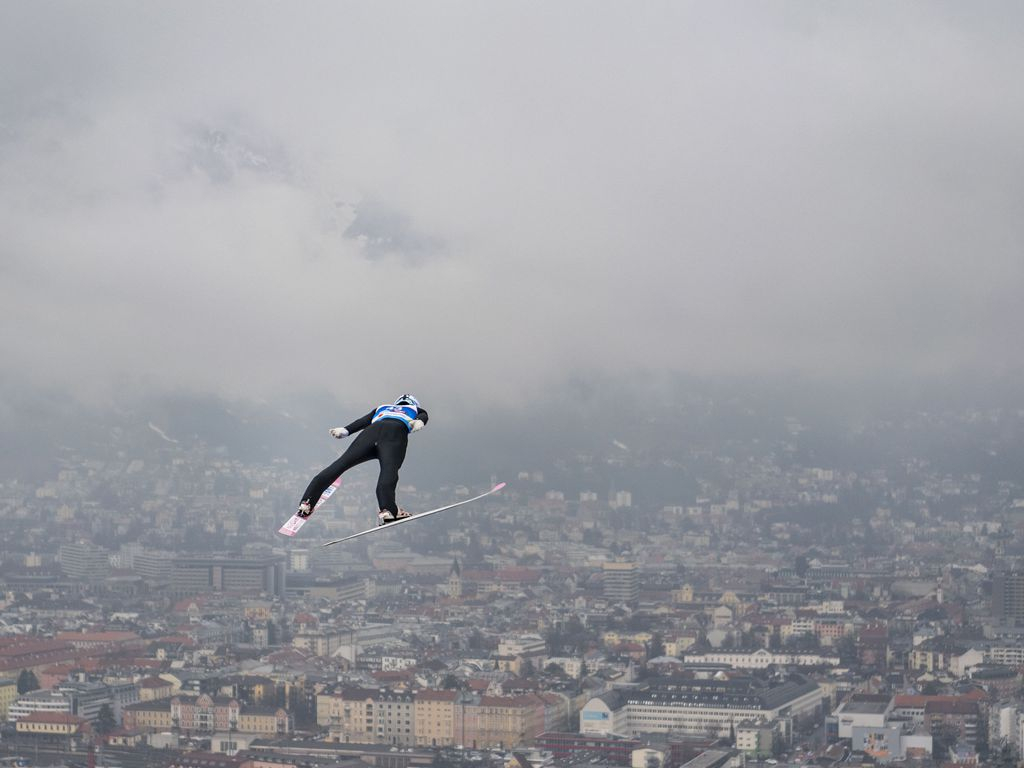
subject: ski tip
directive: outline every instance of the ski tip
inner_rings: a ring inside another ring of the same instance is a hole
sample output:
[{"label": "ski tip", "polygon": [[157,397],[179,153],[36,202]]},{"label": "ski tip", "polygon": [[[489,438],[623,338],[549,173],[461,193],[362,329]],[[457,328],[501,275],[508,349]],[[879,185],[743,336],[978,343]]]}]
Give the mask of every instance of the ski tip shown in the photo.
[{"label": "ski tip", "polygon": [[505,487],[507,483],[503,482],[500,482],[502,483],[499,483],[493,487],[491,493],[499,491]]}]

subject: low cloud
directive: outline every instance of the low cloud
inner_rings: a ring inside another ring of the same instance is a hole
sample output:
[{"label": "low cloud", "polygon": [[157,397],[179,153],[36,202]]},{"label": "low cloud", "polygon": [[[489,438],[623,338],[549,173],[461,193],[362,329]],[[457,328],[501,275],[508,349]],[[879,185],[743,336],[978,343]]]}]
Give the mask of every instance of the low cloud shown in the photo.
[{"label": "low cloud", "polygon": [[961,16],[955,4],[917,3],[848,10],[798,3],[771,6],[632,4],[340,6],[329,4],[190,7],[97,3],[84,6],[25,3],[6,7],[0,30],[0,291],[4,312],[0,356],[23,386],[66,386],[81,398],[180,390],[263,399],[327,388],[352,401],[410,390],[458,402],[535,402],[555,380],[608,373],[843,377],[942,376],[970,369],[983,379],[1019,369],[1024,269],[1020,215],[1024,108],[1013,76],[1024,62],[1011,30],[1023,12],[1011,4]]}]

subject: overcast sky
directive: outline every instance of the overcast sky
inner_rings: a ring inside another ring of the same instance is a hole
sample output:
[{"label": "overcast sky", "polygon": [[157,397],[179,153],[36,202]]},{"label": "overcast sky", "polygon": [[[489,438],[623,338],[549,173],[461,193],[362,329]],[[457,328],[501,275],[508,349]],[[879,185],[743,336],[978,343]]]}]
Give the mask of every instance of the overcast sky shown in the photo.
[{"label": "overcast sky", "polygon": [[629,371],[744,375],[939,376],[970,370],[985,378],[1021,368],[1024,273],[1024,44],[1020,3],[444,2],[9,2],[0,3],[0,355],[10,383],[71,387],[82,397],[183,390],[268,400],[326,386],[346,400],[374,402],[409,390],[448,407],[502,396],[529,401],[563,378]]}]

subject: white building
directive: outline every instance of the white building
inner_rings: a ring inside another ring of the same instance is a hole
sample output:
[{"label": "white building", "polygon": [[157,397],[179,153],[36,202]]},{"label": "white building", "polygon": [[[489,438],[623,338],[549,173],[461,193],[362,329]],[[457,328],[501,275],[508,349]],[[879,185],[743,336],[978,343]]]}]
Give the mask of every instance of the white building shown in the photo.
[{"label": "white building", "polygon": [[560,666],[566,675],[571,678],[576,678],[580,677],[582,669],[584,666],[584,660],[580,657],[553,657],[548,659],[545,666],[553,664]]},{"label": "white building", "polygon": [[748,679],[736,680],[688,680],[635,689],[622,689],[590,699],[581,711],[580,733],[636,736],[643,733],[681,733],[706,736],[713,732],[720,737],[727,737],[734,723],[745,720],[758,721],[772,721],[784,716],[796,719],[819,716],[824,702],[824,693],[817,683],[795,676],[790,681],[772,686]]},{"label": "white building", "polygon": [[843,739],[853,739],[853,728],[869,728],[884,729],[888,718],[893,709],[894,701],[892,697],[886,696],[863,694],[854,694],[851,698],[841,704],[832,715],[837,720],[838,728],[838,738]]},{"label": "white building", "polygon": [[540,654],[544,654],[546,650],[546,644],[543,638],[536,635],[522,635],[506,638],[500,640],[497,652],[499,656],[523,656]]},{"label": "white building", "polygon": [[951,655],[949,661],[949,670],[951,674],[957,677],[965,677],[971,668],[980,665],[984,663],[985,655],[983,651],[971,648],[959,655]]},{"label": "white building", "polygon": [[669,752],[664,749],[657,749],[650,747],[647,747],[631,751],[630,764],[631,768],[661,768],[666,764],[669,757]]},{"label": "white building", "polygon": [[899,723],[888,723],[883,727],[875,727],[857,726],[852,729],[851,748],[857,751],[862,751],[874,758],[879,764],[905,760],[908,750],[913,749],[921,751],[930,755],[932,750],[932,738],[930,734],[908,732],[904,725]]},{"label": "white building", "polygon": [[72,714],[72,702],[70,697],[57,691],[45,690],[38,690],[23,694],[8,707],[8,722],[14,723],[18,720],[32,713],[37,712]]},{"label": "white building", "polygon": [[989,648],[985,654],[985,662],[988,663],[1014,667],[1024,666],[1024,646],[994,646]]},{"label": "white building", "polygon": [[580,733],[605,736],[612,735],[624,735],[627,729],[628,713],[625,706],[625,701],[621,691],[615,690],[600,695],[590,699],[581,711],[580,716]]},{"label": "white building", "polygon": [[610,497],[610,505],[613,509],[628,508],[632,506],[632,494],[627,491],[617,491]]},{"label": "white building", "polygon": [[738,669],[765,669],[770,666],[838,666],[840,662],[838,655],[814,653],[793,653],[779,652],[775,653],[763,648],[753,650],[717,650],[699,654],[686,653],[683,660],[688,664],[726,664]]},{"label": "white building", "polygon": [[773,752],[773,748],[775,739],[774,730],[769,723],[744,721],[735,726],[736,748],[750,757],[763,756],[770,756]]},{"label": "white building", "polygon": [[1018,708],[1012,705],[1002,707],[998,710],[996,734],[996,738],[1005,740],[1014,745],[1019,745],[1021,721],[1021,717]]},{"label": "white building", "polygon": [[289,569],[291,572],[302,573],[310,571],[309,554],[308,549],[294,549],[288,551],[288,559]]}]

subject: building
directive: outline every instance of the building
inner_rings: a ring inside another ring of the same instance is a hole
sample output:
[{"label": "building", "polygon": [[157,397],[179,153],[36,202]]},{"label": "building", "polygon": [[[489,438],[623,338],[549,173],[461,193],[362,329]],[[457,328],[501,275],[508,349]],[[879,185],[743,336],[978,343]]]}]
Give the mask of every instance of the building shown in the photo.
[{"label": "building", "polygon": [[853,694],[826,719],[826,734],[829,739],[848,739],[852,750],[865,753],[878,763],[901,761],[912,755],[923,756],[932,754],[932,737],[924,725],[926,718],[925,712],[930,702],[958,699],[963,697],[892,696],[867,694]]},{"label": "building", "polygon": [[128,731],[142,729],[167,730],[176,728],[182,731],[206,733],[223,732],[233,732],[272,736],[291,733],[294,725],[289,714],[283,708],[254,706],[243,707],[236,698],[202,694],[194,697],[177,695],[169,699],[140,702],[124,708],[124,729]]},{"label": "building", "polygon": [[171,552],[146,550],[135,554],[132,560],[132,570],[152,585],[159,586],[170,584],[171,580],[173,565],[176,556]]},{"label": "building", "polygon": [[378,695],[377,699],[376,732],[375,742],[400,746],[413,746],[415,742],[415,732],[414,727],[415,719],[414,710],[415,700],[413,694],[388,691]]},{"label": "building", "polygon": [[634,736],[645,733],[676,733],[694,736],[727,737],[734,723],[746,720],[769,721],[781,718],[817,718],[824,707],[824,693],[817,684],[795,673],[786,682],[771,684],[746,676],[718,679],[671,678],[643,688],[618,690],[590,699],[581,711],[580,732],[588,734]]},{"label": "building", "polygon": [[0,722],[7,720],[8,709],[18,696],[16,680],[4,679],[0,681]]},{"label": "building", "polygon": [[834,737],[841,739],[852,739],[854,727],[876,728],[883,729],[894,707],[894,698],[888,695],[854,694],[840,705],[832,714],[828,721],[835,726]]},{"label": "building", "polygon": [[17,733],[37,736],[68,737],[81,733],[89,733],[89,724],[85,719],[68,713],[44,712],[35,712],[18,720],[16,727]]},{"label": "building", "polygon": [[765,669],[771,666],[806,666],[810,667],[827,666],[838,666],[840,662],[838,655],[817,653],[773,652],[763,648],[751,650],[718,650],[699,654],[685,653],[684,660],[688,665],[723,664],[739,669]]},{"label": "building", "polygon": [[544,731],[544,702],[539,697],[531,695],[513,696],[481,696],[478,702],[465,705],[465,746],[472,748],[507,748],[532,745],[536,737]]},{"label": "building", "polygon": [[282,735],[290,733],[293,729],[292,720],[288,712],[282,708],[253,706],[242,708],[239,712],[237,718],[237,731],[241,733],[263,735]]},{"label": "building", "polygon": [[989,648],[985,651],[984,658],[984,662],[987,663],[1012,667],[1020,667],[1024,666],[1024,646],[1009,646],[997,645]]},{"label": "building", "polygon": [[[959,676],[960,670],[953,670],[957,664],[956,660],[968,652],[967,647],[944,636],[930,637],[912,648],[908,656],[908,665],[911,670],[917,671],[936,672],[948,670],[952,673]],[[979,652],[978,659],[982,658]]]},{"label": "building", "polygon": [[300,572],[302,573],[310,571],[309,556],[309,549],[293,549],[288,552],[288,556],[289,570],[293,572]]},{"label": "building", "polygon": [[155,731],[164,731],[172,729],[175,725],[172,719],[169,699],[151,701],[144,701],[125,707],[122,715],[123,727],[126,731],[133,731],[143,729],[151,729]]},{"label": "building", "polygon": [[546,664],[547,656],[546,644],[542,637],[534,635],[520,635],[501,639],[494,659],[499,669],[511,672],[517,675],[521,674],[527,663],[535,670],[543,669]]},{"label": "building", "polygon": [[416,721],[415,709],[416,695],[412,694],[353,687],[344,687],[333,693],[323,693],[317,696],[317,724],[328,727],[330,740],[342,742],[388,744],[399,746],[413,746],[416,741],[415,725]]},{"label": "building", "polygon": [[370,689],[354,687],[344,687],[334,692],[319,694],[316,699],[317,725],[328,727],[330,740],[338,742],[355,743],[375,743],[375,699],[377,691]]},{"label": "building", "polygon": [[139,701],[148,702],[171,698],[177,692],[173,683],[157,676],[143,678],[138,684],[139,692]]},{"label": "building", "polygon": [[622,765],[629,765],[631,754],[642,746],[640,740],[614,736],[602,736],[557,732],[544,732],[537,737],[535,745],[538,749],[551,752],[558,761],[584,754],[597,756],[607,763]]},{"label": "building", "polygon": [[90,721],[96,721],[100,710],[106,704],[113,714],[114,706],[114,700],[110,689],[106,684],[95,682],[65,682],[56,686],[56,690],[71,700],[71,713]]},{"label": "building", "polygon": [[414,697],[415,704],[413,729],[416,747],[439,747],[454,746],[462,742],[461,728],[457,729],[457,724],[461,726],[462,706],[458,700],[458,692],[451,690],[435,690],[426,689],[415,692]]},{"label": "building", "polygon": [[240,703],[231,697],[213,697],[207,694],[202,694],[197,697],[174,696],[169,703],[172,723],[177,727],[184,730],[205,732],[239,730]]},{"label": "building", "polygon": [[72,703],[70,697],[57,691],[47,690],[38,690],[23,694],[9,705],[7,721],[13,723],[31,714],[40,712],[72,715]]},{"label": "building", "polygon": [[994,665],[979,665],[970,669],[969,676],[971,681],[982,686],[995,700],[1012,700],[1021,687],[1021,672],[1016,668]]},{"label": "building", "polygon": [[855,726],[852,731],[851,746],[852,751],[864,753],[880,764],[905,760],[909,751],[913,750],[922,755],[930,755],[932,750],[932,737],[926,733],[915,733],[912,727],[898,721],[889,721],[882,727]]},{"label": "building", "polygon": [[630,713],[626,706],[626,701],[622,692],[618,690],[612,690],[592,698],[586,703],[580,713],[580,733],[587,736],[603,736],[620,735],[625,733]]},{"label": "building", "polygon": [[776,742],[775,731],[770,723],[758,721],[743,721],[735,725],[735,747],[748,756],[754,758],[771,756]]},{"label": "building", "polygon": [[111,568],[109,552],[91,543],[85,542],[62,544],[60,550],[60,561],[63,572],[69,577],[76,580],[88,582],[99,581],[110,575]]},{"label": "building", "polygon": [[316,628],[298,632],[293,636],[291,645],[295,648],[309,652],[311,655],[327,657],[331,656],[342,644],[343,636],[338,630],[329,627]]},{"label": "building", "polygon": [[286,586],[286,568],[284,556],[270,556],[259,558],[237,558],[227,557],[199,558],[176,558],[173,562],[171,578],[171,588],[174,595],[183,596],[205,592],[223,592],[264,593],[277,597],[284,597]]},{"label": "building", "polygon": [[1006,626],[1024,626],[1024,570],[1012,569],[997,572],[993,574],[992,583],[992,614],[997,623]]},{"label": "building", "polygon": [[937,698],[926,703],[924,714],[924,726],[933,736],[947,729],[954,731],[957,735],[957,741],[962,742],[973,748],[977,748],[981,713],[978,702],[960,697],[950,700]]},{"label": "building", "polygon": [[624,603],[631,603],[637,601],[639,594],[639,583],[636,562],[606,562],[602,564],[603,580],[603,589],[604,595],[609,601]]}]

